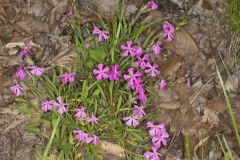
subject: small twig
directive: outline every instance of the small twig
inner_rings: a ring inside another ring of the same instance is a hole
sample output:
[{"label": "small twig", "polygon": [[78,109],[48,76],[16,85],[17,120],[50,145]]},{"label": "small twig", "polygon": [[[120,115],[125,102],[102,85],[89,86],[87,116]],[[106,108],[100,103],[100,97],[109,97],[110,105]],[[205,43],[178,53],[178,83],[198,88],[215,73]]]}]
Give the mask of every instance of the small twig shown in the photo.
[{"label": "small twig", "polygon": [[215,75],[207,81],[202,87],[196,95],[191,101],[190,104],[192,104],[195,100],[201,93],[208,83],[209,83],[217,76]]}]

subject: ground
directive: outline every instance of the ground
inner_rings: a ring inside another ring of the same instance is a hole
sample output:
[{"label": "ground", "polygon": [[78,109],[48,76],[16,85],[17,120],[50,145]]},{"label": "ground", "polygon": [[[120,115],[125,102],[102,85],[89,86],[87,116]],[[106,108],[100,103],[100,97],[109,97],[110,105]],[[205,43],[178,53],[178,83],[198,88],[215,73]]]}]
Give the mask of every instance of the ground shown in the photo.
[{"label": "ground", "polygon": [[[223,77],[237,120],[240,120],[239,111],[239,92],[240,72],[238,64],[239,54],[235,54],[237,46],[240,44],[240,38],[232,32],[230,19],[228,13],[228,2],[224,0],[219,1],[211,0],[165,0],[159,2],[160,6],[158,11],[154,11],[140,20],[148,22],[160,19],[163,17],[171,18],[172,23],[177,25],[177,30],[174,42],[164,47],[167,56],[154,60],[160,65],[160,69],[164,78],[173,82],[167,90],[159,93],[159,96],[155,99],[153,103],[157,108],[157,112],[156,121],[162,122],[166,123],[171,134],[176,140],[169,149],[167,160],[175,157],[183,158],[185,154],[183,134],[190,133],[191,140],[192,152],[198,154],[200,149],[199,147],[202,142],[199,137],[202,137],[206,143],[204,148],[207,153],[204,158],[211,159],[211,147],[216,140],[216,133],[224,133],[231,149],[236,159],[240,158],[239,147],[233,137],[233,132],[227,108],[219,81],[216,72],[215,66],[217,65]],[[0,159],[5,160],[11,159],[26,160],[30,159],[34,152],[33,145],[42,143],[41,139],[34,135],[25,131],[24,127],[30,119],[19,114],[14,103],[14,96],[10,94],[9,87],[13,84],[14,78],[14,73],[17,67],[21,62],[17,55],[19,50],[19,46],[23,46],[25,42],[32,41],[36,47],[34,51],[35,55],[33,60],[38,64],[45,65],[67,65],[67,61],[74,59],[76,53],[67,32],[63,27],[59,27],[59,20],[61,15],[72,3],[67,0],[44,0],[40,1],[36,0],[29,1],[21,0],[14,1],[10,0],[1,0],[0,5],[0,83],[0,145]],[[114,11],[118,10],[118,5],[109,0],[94,1],[78,0],[79,8],[80,20],[86,23],[90,21],[96,21],[97,18],[89,8],[95,10],[109,21],[114,17]],[[131,16],[144,2],[136,0],[132,0],[127,2],[127,17]],[[192,81],[190,85],[186,85],[186,80]],[[221,153],[214,155],[221,159]],[[199,128],[205,129],[203,134]]]}]

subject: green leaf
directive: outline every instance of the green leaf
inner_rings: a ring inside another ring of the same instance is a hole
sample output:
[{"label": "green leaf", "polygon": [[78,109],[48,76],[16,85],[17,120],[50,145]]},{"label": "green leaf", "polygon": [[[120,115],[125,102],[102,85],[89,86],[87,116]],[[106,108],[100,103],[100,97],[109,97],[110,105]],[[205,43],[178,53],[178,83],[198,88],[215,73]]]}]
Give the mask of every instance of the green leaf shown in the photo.
[{"label": "green leaf", "polygon": [[104,49],[94,49],[90,51],[90,58],[99,63],[103,63],[105,58],[106,58],[106,53]]}]

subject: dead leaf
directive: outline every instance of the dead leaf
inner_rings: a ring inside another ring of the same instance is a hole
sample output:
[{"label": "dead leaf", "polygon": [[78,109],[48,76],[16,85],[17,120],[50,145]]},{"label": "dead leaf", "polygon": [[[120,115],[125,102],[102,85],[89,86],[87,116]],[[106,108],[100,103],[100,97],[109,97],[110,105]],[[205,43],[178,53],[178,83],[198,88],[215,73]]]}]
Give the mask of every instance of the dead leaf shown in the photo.
[{"label": "dead leaf", "polygon": [[214,110],[220,113],[224,113],[227,109],[227,106],[225,101],[223,97],[215,97],[215,98],[209,101],[208,102],[206,107],[210,109]]},{"label": "dead leaf", "polygon": [[161,75],[162,73],[163,77],[173,77],[181,66],[182,62],[182,58],[180,56],[174,55],[170,55],[167,60],[160,65]]},{"label": "dead leaf", "polygon": [[124,158],[125,157],[125,153],[124,149],[120,146],[103,140],[101,142],[100,140],[100,145],[103,149],[104,155],[105,153],[107,154],[111,154],[117,156],[121,158]]}]

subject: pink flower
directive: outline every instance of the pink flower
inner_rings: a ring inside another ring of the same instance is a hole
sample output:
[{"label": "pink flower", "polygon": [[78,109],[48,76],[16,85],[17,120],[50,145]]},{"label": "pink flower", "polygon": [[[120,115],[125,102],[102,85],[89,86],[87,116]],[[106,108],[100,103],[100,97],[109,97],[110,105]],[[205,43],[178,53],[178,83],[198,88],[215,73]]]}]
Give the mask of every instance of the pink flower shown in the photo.
[{"label": "pink flower", "polygon": [[65,15],[69,17],[70,17],[74,14],[73,13],[72,9],[68,9]]},{"label": "pink flower", "polygon": [[138,120],[134,117],[124,117],[123,120],[124,120],[126,125],[131,127],[135,127],[139,125],[139,124]]},{"label": "pink flower", "polygon": [[163,131],[165,131],[165,125],[163,124],[155,125],[151,122],[149,122],[151,121],[147,122],[147,127],[150,128],[149,133],[151,136],[154,136]]},{"label": "pink flower", "polygon": [[87,115],[85,111],[85,107],[81,107],[80,109],[74,109],[75,113],[76,111],[75,116],[77,118],[83,118],[83,119],[87,117]]},{"label": "pink flower", "polygon": [[134,85],[130,85],[129,83],[129,87],[134,90],[138,93],[144,92],[144,87],[143,83],[142,85],[143,81],[140,77],[138,77],[135,82]]},{"label": "pink flower", "polygon": [[134,109],[133,112],[136,117],[141,118],[146,115],[145,110],[144,112],[144,108],[146,108],[146,107],[142,105],[139,107],[138,105],[134,105]]},{"label": "pink flower", "polygon": [[152,152],[148,151],[144,153],[144,158],[145,156],[146,160],[160,160],[159,156],[161,156],[163,155],[157,152],[157,148],[153,147],[152,148],[153,151]]},{"label": "pink flower", "polygon": [[101,31],[98,27],[94,27],[93,34],[93,35],[97,35],[98,37],[98,41],[108,40],[109,38],[109,32],[107,31]]},{"label": "pink flower", "polygon": [[15,84],[17,85],[10,87],[10,92],[11,92],[17,96],[19,96],[23,94],[24,90],[24,88],[22,87],[23,86],[17,83]]},{"label": "pink flower", "polygon": [[148,4],[152,11],[153,10],[157,10],[158,8],[158,4],[153,1],[149,1]]},{"label": "pink flower", "polygon": [[142,58],[139,56],[137,57],[138,61],[134,63],[136,64],[135,65],[140,67],[141,69],[145,69],[147,64],[148,59],[148,55],[146,54],[144,54]]},{"label": "pink flower", "polygon": [[77,140],[82,142],[89,143],[92,141],[92,138],[90,137],[89,136],[85,131],[79,130],[73,130],[73,134],[74,132],[76,134],[76,138]]},{"label": "pink flower", "polygon": [[159,55],[161,53],[162,47],[161,49],[162,43],[160,40],[159,42],[158,42],[151,47],[152,52],[156,55]]},{"label": "pink flower", "polygon": [[143,92],[138,93],[138,98],[137,96],[138,100],[140,100],[144,105],[145,103],[145,102],[147,99],[147,94],[145,94],[145,90],[141,91]]},{"label": "pink flower", "polygon": [[26,72],[24,68],[24,64],[21,64],[17,70],[15,74],[15,77],[20,79],[23,80],[27,80],[28,78],[27,72]]},{"label": "pink flower", "polygon": [[125,58],[126,57],[130,54],[132,57],[138,55],[139,57],[142,53],[143,52],[141,47],[135,46],[133,46],[133,42],[130,40],[126,42],[126,45],[121,45],[122,54]]},{"label": "pink flower", "polygon": [[32,74],[36,76],[41,76],[45,70],[45,68],[34,66],[29,66],[28,68],[32,70],[30,71],[31,73]]},{"label": "pink flower", "polygon": [[69,81],[70,84],[74,82],[75,81],[75,77],[74,77],[76,73],[76,72],[69,73],[65,72],[63,74],[59,75],[59,77],[61,80],[63,84],[67,84]]},{"label": "pink flower", "polygon": [[94,113],[92,113],[91,116],[87,121],[89,123],[94,124],[98,124],[99,119],[95,117]]},{"label": "pink flower", "polygon": [[163,145],[167,145],[167,143],[169,135],[166,131],[162,130],[164,131],[157,132],[156,136],[155,134],[153,138],[152,137],[152,142],[156,145],[160,147],[161,147],[162,143]]},{"label": "pink flower", "polygon": [[165,81],[167,80],[161,80],[160,85],[159,83],[160,89],[161,90],[163,90],[167,88],[168,86],[167,82]]},{"label": "pink flower", "polygon": [[138,82],[137,76],[138,77],[142,76],[142,73],[139,71],[137,71],[135,72],[134,68],[129,68],[128,71],[129,75],[124,74],[126,75],[124,75],[124,80],[128,80],[128,84],[131,86],[135,86],[136,82],[137,84]]},{"label": "pink flower", "polygon": [[41,108],[43,112],[45,112],[49,111],[53,109],[56,102],[52,100],[50,101],[44,100],[46,101],[41,102]]},{"label": "pink flower", "polygon": [[122,76],[122,72],[120,71],[118,71],[119,65],[120,64],[116,64],[111,67],[111,72],[109,76],[109,79],[112,81],[116,81],[120,79],[118,78]]},{"label": "pink flower", "polygon": [[30,44],[28,45],[24,48],[25,49],[21,51],[19,55],[20,58],[24,58],[26,55],[27,54],[31,51],[32,47],[32,45]]},{"label": "pink flower", "polygon": [[175,31],[175,29],[173,25],[166,21],[165,22],[163,26],[163,37],[168,38],[166,39],[170,42],[173,41],[174,37],[174,35],[173,35]]},{"label": "pink flower", "polygon": [[94,135],[93,134],[92,140],[92,144],[97,145],[99,145],[100,141],[98,136]]},{"label": "pink flower", "polygon": [[145,74],[146,73],[150,74],[151,77],[154,77],[160,74],[160,71],[156,69],[158,66],[158,65],[154,63],[152,66],[150,62],[147,63],[147,64],[147,68],[149,68],[145,70]]},{"label": "pink flower", "polygon": [[68,104],[63,103],[62,100],[61,96],[58,96],[57,98],[57,102],[55,102],[55,106],[59,107],[58,108],[58,113],[61,114],[68,112],[68,111],[65,106]]},{"label": "pink flower", "polygon": [[93,73],[96,77],[97,80],[108,79],[109,77],[110,76],[106,73],[108,73],[110,69],[108,66],[104,68],[103,69],[103,64],[98,64],[98,71],[97,69],[93,69]]}]

